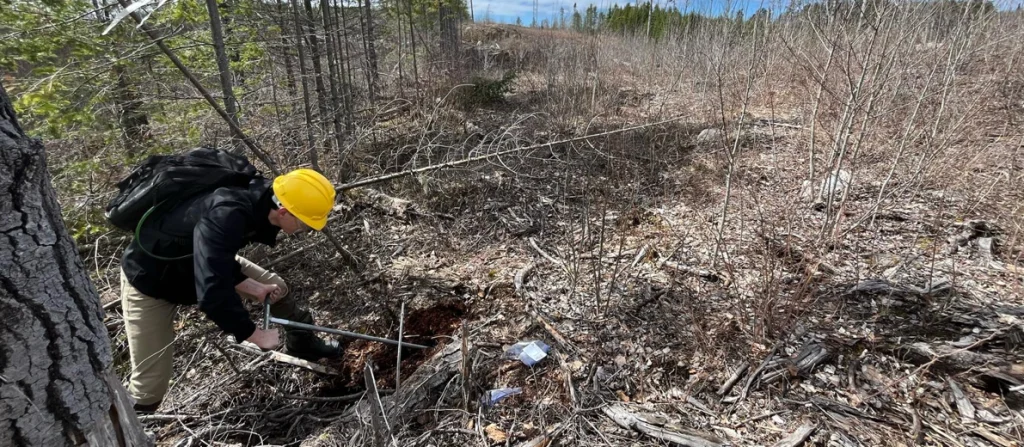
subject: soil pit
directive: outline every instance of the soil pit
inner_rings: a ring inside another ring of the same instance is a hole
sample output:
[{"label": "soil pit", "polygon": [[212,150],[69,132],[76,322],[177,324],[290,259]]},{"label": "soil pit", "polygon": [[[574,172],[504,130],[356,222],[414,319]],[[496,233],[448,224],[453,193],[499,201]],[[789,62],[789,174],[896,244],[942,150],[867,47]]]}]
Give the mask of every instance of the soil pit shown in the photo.
[{"label": "soil pit", "polygon": [[[403,341],[431,347],[427,349],[402,348],[401,378],[408,378],[422,364],[451,341],[449,337],[458,329],[463,318],[468,316],[468,309],[463,302],[452,301],[438,304],[406,313],[403,331]],[[372,363],[377,385],[379,389],[393,389],[395,382],[395,369],[397,358],[397,345],[369,341],[358,339],[351,339],[345,347],[345,353],[340,366],[342,388],[364,389],[363,367],[368,360]],[[387,338],[398,339],[397,326],[393,333],[387,334]]]}]

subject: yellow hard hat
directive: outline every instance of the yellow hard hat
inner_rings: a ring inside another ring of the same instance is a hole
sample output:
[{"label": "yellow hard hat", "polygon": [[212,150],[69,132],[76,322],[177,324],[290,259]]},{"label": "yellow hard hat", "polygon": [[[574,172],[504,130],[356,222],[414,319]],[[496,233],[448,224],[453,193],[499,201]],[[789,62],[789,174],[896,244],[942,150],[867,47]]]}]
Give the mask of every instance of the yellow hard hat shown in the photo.
[{"label": "yellow hard hat", "polygon": [[334,205],[336,192],[330,181],[317,171],[302,168],[294,170],[275,178],[273,184],[274,194],[282,206],[304,223],[313,229],[319,231],[326,225],[328,216]]}]

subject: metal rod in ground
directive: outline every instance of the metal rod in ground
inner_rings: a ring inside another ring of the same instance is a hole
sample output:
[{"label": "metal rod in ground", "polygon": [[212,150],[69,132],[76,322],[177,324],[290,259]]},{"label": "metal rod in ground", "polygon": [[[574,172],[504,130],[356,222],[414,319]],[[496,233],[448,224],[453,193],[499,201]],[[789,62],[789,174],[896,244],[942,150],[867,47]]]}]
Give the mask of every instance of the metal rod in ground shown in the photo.
[{"label": "metal rod in ground", "polygon": [[269,322],[288,327],[328,333],[390,344],[420,349],[429,349],[430,347],[422,345],[405,342],[400,342],[393,340],[367,335],[341,330],[292,321],[274,317],[270,317]]},{"label": "metal rod in ground", "polygon": [[270,307],[269,294],[265,297],[264,304],[263,330],[269,330],[270,314]]},{"label": "metal rod in ground", "polygon": [[396,390],[400,389],[401,379],[401,362],[403,341],[402,343],[404,324],[404,313],[405,303],[403,299],[401,305],[400,318],[400,322],[398,334],[398,347],[397,352],[396,375]]}]

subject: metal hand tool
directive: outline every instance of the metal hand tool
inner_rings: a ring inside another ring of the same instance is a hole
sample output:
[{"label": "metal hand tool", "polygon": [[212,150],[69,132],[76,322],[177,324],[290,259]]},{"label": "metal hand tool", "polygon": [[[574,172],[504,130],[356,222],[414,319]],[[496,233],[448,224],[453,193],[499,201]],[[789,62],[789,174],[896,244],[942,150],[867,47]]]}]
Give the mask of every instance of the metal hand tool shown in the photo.
[{"label": "metal hand tool", "polygon": [[265,299],[264,303],[263,330],[269,329],[269,323],[275,323],[287,327],[334,334],[349,337],[379,342],[394,345],[398,345],[399,349],[406,347],[421,349],[429,349],[430,347],[398,340],[394,340],[367,335],[331,328],[319,326],[273,317],[270,314],[270,301],[268,295]]}]

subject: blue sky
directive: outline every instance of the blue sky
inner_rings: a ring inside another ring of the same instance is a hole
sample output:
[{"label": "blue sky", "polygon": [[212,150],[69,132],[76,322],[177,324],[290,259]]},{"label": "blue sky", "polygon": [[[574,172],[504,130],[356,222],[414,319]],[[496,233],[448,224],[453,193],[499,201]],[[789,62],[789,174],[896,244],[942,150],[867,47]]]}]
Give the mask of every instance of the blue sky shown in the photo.
[{"label": "blue sky", "polygon": [[[530,25],[534,15],[534,0],[472,0],[474,15],[477,20],[483,20],[486,14],[492,21],[507,23],[514,23],[517,16],[521,18],[524,25]],[[707,14],[720,14],[725,11],[734,12],[741,8],[749,15],[761,7],[777,6],[784,4],[777,0],[655,0],[655,4],[659,4],[663,6],[674,6],[684,10],[698,11]],[[557,20],[561,9],[565,9],[568,21],[571,16],[574,3],[581,13],[591,4],[597,5],[599,9],[605,10],[613,4],[617,3],[621,6],[628,4],[636,4],[637,0],[625,1],[603,0],[581,1],[575,2],[571,0],[537,0],[538,22],[544,19]],[[642,4],[647,0],[640,0]]]},{"label": "blue sky", "polygon": [[[770,9],[781,10],[791,2],[788,0],[655,0],[655,3],[664,6],[675,6],[685,11],[694,11],[712,15],[718,15],[724,12],[732,14],[741,9],[748,15],[762,7]],[[534,0],[471,0],[476,20],[483,20],[487,15],[493,22],[514,23],[517,17],[521,18],[524,25],[530,25],[534,15]],[[613,4],[636,4],[637,0],[626,1],[602,0],[581,1],[565,0],[537,0],[538,22],[542,20],[557,21],[561,8],[565,9],[568,21],[571,16],[574,4],[582,12],[591,4],[597,5],[599,9],[605,10]],[[1021,4],[1024,0],[994,0],[995,4],[1002,9],[1015,7]],[[646,0],[639,0],[644,4]]]}]

